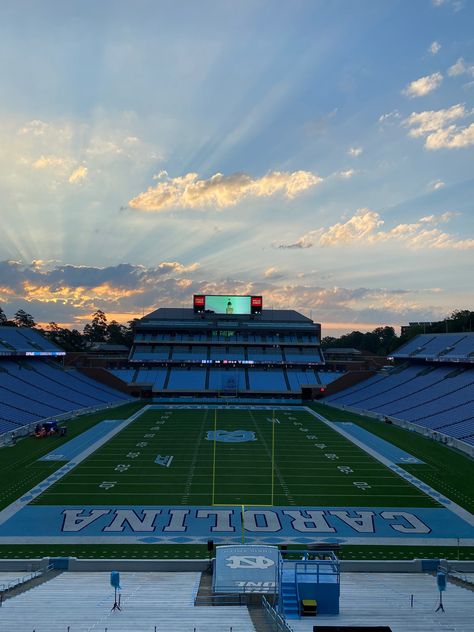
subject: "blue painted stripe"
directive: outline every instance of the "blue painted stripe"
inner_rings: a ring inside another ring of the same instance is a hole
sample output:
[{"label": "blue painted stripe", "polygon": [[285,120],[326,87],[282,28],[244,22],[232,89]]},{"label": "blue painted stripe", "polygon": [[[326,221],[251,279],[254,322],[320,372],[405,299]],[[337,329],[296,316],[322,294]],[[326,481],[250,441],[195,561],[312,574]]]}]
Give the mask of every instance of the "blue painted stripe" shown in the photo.
[{"label": "blue painted stripe", "polygon": [[[84,506],[78,505],[55,506],[31,505],[24,508],[0,525],[0,539],[7,537],[62,537],[66,540],[72,538],[95,537],[98,543],[104,537],[133,536],[141,538],[145,542],[179,537],[209,539],[229,538],[238,542],[242,535],[241,509],[229,507],[163,506]],[[389,507],[385,508],[361,507],[301,507],[289,506],[268,508],[256,507],[246,507],[244,524],[245,538],[260,538],[266,543],[278,540],[304,541],[308,538],[328,541],[340,538],[392,538],[399,539],[474,538],[474,527],[446,508]]]},{"label": "blue painted stripe", "polygon": [[120,419],[118,420],[105,420],[47,454],[39,459],[41,461],[70,461],[93,444],[111,431],[114,425],[124,422]]},{"label": "blue painted stripe", "polygon": [[335,422],[340,426],[349,434],[363,443],[368,447],[377,452],[384,457],[397,464],[422,464],[423,462],[410,454],[351,422]]}]

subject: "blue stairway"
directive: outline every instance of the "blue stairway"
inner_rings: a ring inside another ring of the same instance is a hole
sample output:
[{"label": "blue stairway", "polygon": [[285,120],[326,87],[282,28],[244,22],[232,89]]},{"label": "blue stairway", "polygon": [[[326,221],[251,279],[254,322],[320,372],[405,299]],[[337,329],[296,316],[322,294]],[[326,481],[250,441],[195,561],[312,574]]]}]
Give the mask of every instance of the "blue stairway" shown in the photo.
[{"label": "blue stairway", "polygon": [[282,582],[280,594],[281,598],[282,613],[285,619],[299,619],[299,609],[296,590],[296,585],[293,581],[291,582]]}]

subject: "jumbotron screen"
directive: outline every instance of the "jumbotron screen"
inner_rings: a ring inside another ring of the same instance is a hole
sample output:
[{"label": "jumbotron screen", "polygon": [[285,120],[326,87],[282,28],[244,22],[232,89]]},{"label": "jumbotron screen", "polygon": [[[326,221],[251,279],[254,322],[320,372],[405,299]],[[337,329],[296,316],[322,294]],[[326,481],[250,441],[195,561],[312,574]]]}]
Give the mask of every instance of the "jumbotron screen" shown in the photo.
[{"label": "jumbotron screen", "polygon": [[263,304],[261,296],[245,296],[223,295],[194,295],[193,305],[195,312],[202,312],[207,311],[219,314],[233,315],[244,314],[256,314],[261,312]]}]

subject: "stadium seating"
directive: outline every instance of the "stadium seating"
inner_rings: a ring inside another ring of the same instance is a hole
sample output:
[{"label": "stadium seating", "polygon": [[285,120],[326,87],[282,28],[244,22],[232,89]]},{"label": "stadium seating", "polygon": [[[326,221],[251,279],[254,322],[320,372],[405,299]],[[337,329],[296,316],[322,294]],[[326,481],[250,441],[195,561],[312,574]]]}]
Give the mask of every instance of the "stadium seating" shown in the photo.
[{"label": "stadium seating", "polygon": [[201,391],[205,390],[205,386],[206,370],[204,369],[173,367],[170,371],[167,387],[167,390],[176,391]]},{"label": "stadium seating", "polygon": [[25,327],[18,327],[0,326],[0,350],[2,354],[14,352],[19,353],[49,352],[53,353],[62,351],[56,345],[45,338],[38,332],[33,329]]},{"label": "stadium seating", "polygon": [[212,391],[232,393],[238,391],[246,391],[245,369],[241,368],[221,369],[214,368],[209,371],[209,384],[208,388]]},{"label": "stadium seating", "polygon": [[139,369],[134,378],[134,383],[139,384],[151,384],[154,390],[160,390],[163,388],[166,377],[168,370],[167,368],[160,367],[158,368],[143,368]]},{"label": "stadium seating", "polygon": [[271,369],[265,370],[259,368],[249,372],[250,391],[272,392],[287,391],[288,387],[285,380],[284,371],[281,369]]},{"label": "stadium seating", "polygon": [[471,359],[474,360],[474,332],[462,332],[464,333],[440,334],[422,334],[417,336],[392,354],[392,357],[396,359],[409,358],[422,358],[428,360],[435,360],[445,361],[454,360],[458,361]]},{"label": "stadium seating", "polygon": [[218,632],[233,630],[237,632],[254,632],[254,627],[247,608],[238,606],[204,607],[194,608],[194,598],[200,579],[200,572],[120,572],[122,611],[110,612],[114,599],[114,591],[110,585],[110,572],[65,572],[38,586],[4,602],[2,608],[2,629],[6,632],[29,632],[35,629],[39,632],[65,632],[70,627],[71,632],[89,630],[117,632],[152,632],[155,628],[161,632],[199,631]]},{"label": "stadium seating", "polygon": [[[243,346],[210,346],[210,360],[243,360],[247,359],[245,349]],[[201,350],[201,357],[203,357],[203,354]]]},{"label": "stadium seating", "polygon": [[[375,375],[365,381],[334,395],[327,397],[325,401],[402,420],[410,422],[429,429],[436,430],[454,438],[471,443],[474,437],[474,369],[468,365],[429,363],[417,363]],[[438,337],[427,337],[427,344],[435,351],[446,348],[445,342],[440,342]],[[418,348],[411,345],[408,350]],[[449,341],[454,338],[450,334]]]},{"label": "stadium seating", "polygon": [[132,382],[136,372],[136,369],[109,369],[110,374],[111,373],[123,381],[127,383]]},{"label": "stadium seating", "polygon": [[4,359],[0,361],[0,433],[6,432],[26,424],[40,421],[44,419],[87,408],[129,400],[126,395],[91,379],[73,369],[65,370],[46,361],[34,358],[26,360],[16,360]]},{"label": "stadium seating", "polygon": [[319,384],[317,373],[312,369],[303,370],[291,369],[287,369],[287,373],[288,379],[290,386],[290,390],[296,392],[300,392],[302,386],[312,385],[313,386]]}]

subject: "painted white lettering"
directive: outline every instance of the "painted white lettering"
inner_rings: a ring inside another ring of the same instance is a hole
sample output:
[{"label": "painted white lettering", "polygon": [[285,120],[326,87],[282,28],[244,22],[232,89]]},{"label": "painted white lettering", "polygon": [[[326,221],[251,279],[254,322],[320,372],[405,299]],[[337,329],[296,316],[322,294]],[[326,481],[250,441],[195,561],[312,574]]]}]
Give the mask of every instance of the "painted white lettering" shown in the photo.
[{"label": "painted white lettering", "polygon": [[111,513],[111,511],[106,509],[93,509],[88,513],[90,514],[80,515],[86,513],[81,509],[69,509],[62,512],[64,518],[62,528],[61,527],[62,532],[77,532],[81,531],[97,520],[101,517]]},{"label": "painted white lettering", "polygon": [[407,526],[403,524],[390,524],[390,527],[394,530],[401,533],[412,533],[423,534],[430,533],[432,530],[415,515],[411,513],[402,511],[394,512],[389,512],[385,511],[380,513],[380,515],[383,519],[390,520],[396,520],[398,517],[404,520],[411,526]]},{"label": "painted white lettering", "polygon": [[197,518],[208,518],[211,516],[215,516],[215,520],[214,524],[211,528],[211,532],[235,532],[235,527],[233,527],[231,523],[231,519],[233,512],[232,508],[229,510],[198,510],[196,514]]},{"label": "painted white lettering", "polygon": [[314,532],[323,533],[327,532],[332,533],[336,532],[336,530],[328,524],[324,516],[325,511],[315,510],[308,510],[304,511],[296,510],[283,510],[283,514],[292,517],[291,527],[295,530],[302,533]]},{"label": "painted white lettering", "polygon": [[142,520],[135,510],[121,509],[119,510],[115,510],[115,516],[112,522],[104,530],[104,532],[123,532],[125,528],[126,524],[128,524],[133,532],[152,532],[156,529],[154,523],[158,515],[161,514],[161,510],[155,509],[143,509],[142,512],[144,516]]},{"label": "painted white lettering", "polygon": [[357,517],[350,517],[348,511],[330,510],[328,514],[336,517],[353,529],[359,533],[375,533],[373,516],[376,515],[371,511],[354,511]]},{"label": "painted white lettering", "polygon": [[184,532],[188,529],[187,528],[184,523],[187,516],[190,512],[189,510],[181,509],[169,509],[169,513],[171,517],[168,525],[164,527],[163,531]]},{"label": "painted white lettering", "polygon": [[[281,526],[278,515],[274,512],[270,510],[248,510],[244,512],[244,525],[246,531],[255,532],[275,532],[281,530]],[[265,525],[259,526],[257,522],[258,517],[260,522],[265,522]]]}]

